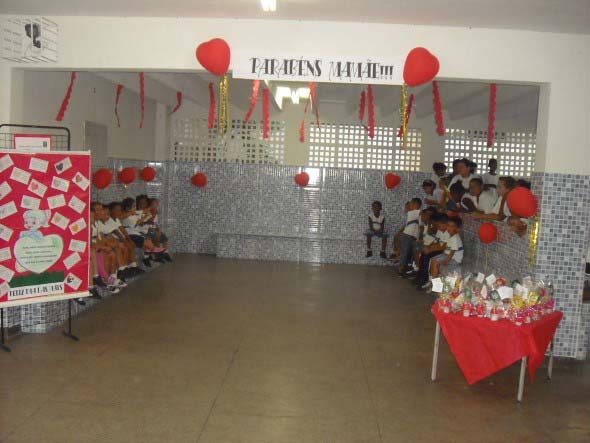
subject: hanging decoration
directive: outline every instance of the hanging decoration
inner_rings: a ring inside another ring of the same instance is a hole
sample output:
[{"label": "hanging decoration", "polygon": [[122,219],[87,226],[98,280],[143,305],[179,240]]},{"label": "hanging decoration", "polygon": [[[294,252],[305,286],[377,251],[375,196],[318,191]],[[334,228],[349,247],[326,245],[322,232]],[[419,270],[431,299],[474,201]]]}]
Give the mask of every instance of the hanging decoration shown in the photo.
[{"label": "hanging decoration", "polygon": [[256,105],[258,97],[260,84],[260,80],[253,80],[252,85],[252,92],[249,109],[248,109],[247,113],[243,122],[244,125],[246,125],[251,117]]},{"label": "hanging decoration", "polygon": [[303,171],[298,174],[295,175],[294,179],[296,184],[301,187],[305,187],[308,185],[310,178],[308,173],[304,171]]},{"label": "hanging decoration", "polygon": [[368,85],[367,92],[368,114],[368,132],[369,138],[373,139],[375,134],[375,123],[374,100],[373,91],[371,85]]},{"label": "hanging decoration", "polygon": [[319,129],[320,127],[320,123],[319,110],[316,99],[315,83],[309,82],[309,88],[310,92],[305,106],[303,115],[299,131],[299,139],[302,144],[305,140],[305,119],[310,103],[311,103],[314,108],[316,119],[316,124]]},{"label": "hanging decoration", "polygon": [[59,122],[63,120],[65,113],[68,107],[72,92],[75,79],[76,79],[76,72],[71,72],[70,81],[65,95],[63,99],[59,110],[55,120]]},{"label": "hanging decoration", "polygon": [[[405,122],[406,130],[409,123],[411,113],[413,105],[414,99],[414,94],[410,94],[410,96],[405,115]],[[402,127],[400,127],[398,131],[397,137],[399,138],[403,136],[404,135],[402,132]]]},{"label": "hanging decoration", "polygon": [[92,177],[92,181],[95,187],[99,189],[103,189],[107,187],[111,183],[112,179],[112,175],[109,169],[102,168],[98,170],[94,173]]},{"label": "hanging decoration", "polygon": [[120,121],[118,111],[118,106],[123,87],[123,85],[121,84],[117,84],[115,102],[115,106],[114,111],[116,118],[117,123],[117,127],[120,127]]},{"label": "hanging decoration", "polygon": [[494,242],[497,238],[498,234],[498,230],[494,224],[487,222],[489,223],[484,223],[479,226],[477,233],[479,238],[482,243],[487,244]]},{"label": "hanging decoration", "polygon": [[[229,97],[227,71],[228,71],[231,57],[230,47],[225,40],[219,38],[215,38],[207,42],[201,43],[196,50],[196,57],[200,64],[207,70],[213,74],[221,77],[218,86],[218,104],[217,123],[219,135],[222,136],[229,130],[230,123],[229,114]],[[209,119],[209,128],[213,127],[211,115],[212,111],[211,101],[210,100]],[[212,94],[210,85],[210,98]]]},{"label": "hanging decoration", "polygon": [[364,90],[362,90],[360,95],[359,112],[359,120],[362,124],[364,120],[365,111],[366,103],[366,94]]},{"label": "hanging decoration", "polygon": [[215,99],[213,83],[209,83],[209,107],[208,124],[208,128],[211,129],[214,127],[215,119]]},{"label": "hanging decoration", "polygon": [[200,172],[192,176],[191,181],[192,184],[197,187],[203,187],[207,185],[207,178],[205,174]]},{"label": "hanging decoration", "polygon": [[487,142],[487,147],[491,147],[493,146],[495,127],[496,98],[497,86],[495,83],[490,84],[489,109],[488,121]]},{"label": "hanging decoration", "polygon": [[143,168],[140,172],[140,178],[145,182],[151,182],[156,176],[156,170],[152,167],[148,166]]},{"label": "hanging decoration", "polygon": [[433,97],[435,116],[435,120],[437,128],[437,133],[439,136],[443,136],[445,132],[443,119],[442,108],[440,98],[440,94],[437,81],[432,82],[433,93]]},{"label": "hanging decoration", "polygon": [[405,114],[406,116],[406,107],[407,85],[403,83],[401,90],[401,97],[400,116],[401,120],[400,129],[402,133],[402,149],[406,149],[407,134],[406,121]]},{"label": "hanging decoration", "polygon": [[305,141],[305,119],[303,118],[300,125],[299,132],[299,139],[301,143],[304,143]]},{"label": "hanging decoration", "polygon": [[269,137],[269,91],[266,87],[263,91],[263,139],[268,139]]},{"label": "hanging decoration", "polygon": [[177,91],[176,95],[177,97],[177,103],[175,107],[173,109],[171,113],[172,114],[174,114],[182,105],[183,94],[181,91]]},{"label": "hanging decoration", "polygon": [[534,267],[536,260],[538,241],[538,236],[540,227],[540,223],[538,217],[533,217],[529,226],[529,234],[528,257],[528,264],[530,268]]},{"label": "hanging decoration", "polygon": [[125,185],[128,185],[134,181],[136,176],[135,169],[131,167],[127,167],[118,172],[118,177],[119,181]]},{"label": "hanging decoration", "polygon": [[530,190],[524,187],[519,186],[509,192],[506,199],[510,212],[519,217],[529,218],[534,216],[537,211],[537,203],[536,199]]},{"label": "hanging decoration", "polygon": [[387,173],[384,178],[386,187],[388,189],[392,189],[399,185],[401,181],[401,177],[393,173]]},{"label": "hanging decoration", "polygon": [[140,71],[139,75],[140,93],[141,116],[141,118],[139,128],[141,129],[143,128],[145,109],[145,80],[144,73]]},{"label": "hanging decoration", "polygon": [[437,74],[440,67],[438,59],[426,49],[421,47],[416,47],[410,51],[405,60],[403,75],[404,83],[412,87],[426,83],[432,80]]}]

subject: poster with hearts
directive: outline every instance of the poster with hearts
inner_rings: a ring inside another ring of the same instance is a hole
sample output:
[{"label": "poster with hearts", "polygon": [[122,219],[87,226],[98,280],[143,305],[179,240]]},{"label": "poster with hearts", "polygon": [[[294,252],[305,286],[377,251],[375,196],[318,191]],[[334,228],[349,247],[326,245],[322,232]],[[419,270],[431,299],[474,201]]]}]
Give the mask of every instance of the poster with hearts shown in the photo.
[{"label": "poster with hearts", "polygon": [[12,306],[88,296],[89,272],[89,243],[90,173],[90,156],[88,152],[16,152],[12,150],[0,150],[0,255],[0,287],[4,288],[0,293],[0,307]]}]

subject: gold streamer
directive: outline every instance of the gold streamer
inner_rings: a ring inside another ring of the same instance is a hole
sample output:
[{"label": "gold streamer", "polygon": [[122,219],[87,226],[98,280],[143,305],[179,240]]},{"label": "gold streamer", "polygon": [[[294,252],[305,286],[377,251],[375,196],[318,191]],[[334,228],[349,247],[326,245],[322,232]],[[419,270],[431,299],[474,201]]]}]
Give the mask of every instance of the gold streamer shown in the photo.
[{"label": "gold streamer", "polygon": [[406,122],[406,104],[407,86],[405,83],[402,85],[401,96],[401,108],[400,112],[401,116],[402,141],[402,149],[406,150],[406,146],[407,136],[406,131],[407,127]]},{"label": "gold streamer", "polygon": [[535,264],[537,251],[539,228],[540,222],[536,215],[531,220],[529,227],[529,237],[528,258],[528,262],[529,268],[533,268]]},{"label": "gold streamer", "polygon": [[219,135],[222,136],[229,130],[229,108],[228,85],[228,79],[226,74],[219,80],[218,91],[218,122],[217,120]]}]

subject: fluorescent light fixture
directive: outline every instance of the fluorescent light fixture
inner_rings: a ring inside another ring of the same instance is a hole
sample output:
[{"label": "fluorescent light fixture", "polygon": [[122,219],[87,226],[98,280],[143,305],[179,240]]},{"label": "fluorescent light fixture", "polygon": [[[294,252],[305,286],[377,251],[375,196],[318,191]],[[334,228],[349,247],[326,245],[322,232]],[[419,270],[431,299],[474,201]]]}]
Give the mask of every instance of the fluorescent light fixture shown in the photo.
[{"label": "fluorescent light fixture", "polygon": [[307,87],[292,89],[288,87],[282,86],[278,86],[276,89],[275,98],[280,108],[282,109],[283,101],[286,98],[290,99],[293,104],[299,104],[301,98],[306,99],[310,93],[310,89]]},{"label": "fluorescent light fixture", "polygon": [[277,2],[276,0],[261,0],[261,5],[264,12],[276,12]]}]

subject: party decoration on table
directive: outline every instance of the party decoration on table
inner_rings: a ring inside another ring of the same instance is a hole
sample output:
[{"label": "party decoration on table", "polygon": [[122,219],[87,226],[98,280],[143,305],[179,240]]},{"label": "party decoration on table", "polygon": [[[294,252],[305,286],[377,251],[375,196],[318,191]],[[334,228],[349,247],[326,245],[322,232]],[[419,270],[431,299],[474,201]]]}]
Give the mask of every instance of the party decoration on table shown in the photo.
[{"label": "party decoration on table", "polygon": [[118,172],[118,180],[126,186],[133,182],[135,180],[136,174],[135,169],[131,167],[127,167]]},{"label": "party decoration on table", "polygon": [[[228,81],[227,74],[229,67],[231,56],[230,48],[226,41],[220,38],[215,38],[207,42],[201,43],[196,50],[196,57],[200,64],[207,70],[213,74],[221,77],[218,86],[218,107],[217,124],[219,133],[222,137],[229,128],[230,123],[229,118],[229,102]],[[210,128],[214,126],[211,123],[212,106],[210,100],[209,119]],[[213,89],[210,84],[210,91]]]},{"label": "party decoration on table", "polygon": [[114,111],[116,118],[117,123],[117,127],[120,127],[120,121],[118,111],[118,107],[120,99],[120,96],[122,92],[123,86],[122,84],[117,84],[116,90],[115,105]]},{"label": "party decoration on table", "polygon": [[205,174],[200,172],[198,173],[197,173],[191,178],[191,182],[194,186],[199,187],[203,187],[207,185],[207,178]]},{"label": "party decoration on table", "polygon": [[171,113],[172,114],[174,114],[182,105],[183,94],[181,91],[177,91],[176,95],[177,97],[177,103],[175,107],[173,109]]},{"label": "party decoration on table", "polygon": [[95,187],[99,189],[103,189],[109,186],[112,180],[112,175],[109,169],[102,168],[98,170],[94,173],[92,177],[92,181]]},{"label": "party decoration on table", "polygon": [[244,125],[246,125],[251,117],[256,105],[258,97],[260,84],[260,80],[253,80],[252,83],[252,91],[249,109],[248,110],[243,122]]},{"label": "party decoration on table", "polygon": [[388,173],[384,176],[385,184],[387,189],[392,189],[399,185],[401,181],[401,177],[393,173]]},{"label": "party decoration on table", "polygon": [[514,215],[527,218],[534,216],[537,211],[537,200],[530,190],[524,187],[519,186],[509,192],[506,199],[510,212]]},{"label": "party decoration on table", "polygon": [[492,147],[494,138],[495,128],[496,99],[497,85],[494,83],[490,84],[489,107],[488,121],[487,140],[487,147]]},{"label": "party decoration on table", "polygon": [[437,128],[437,133],[439,136],[443,136],[445,132],[444,127],[443,117],[440,96],[440,92],[438,86],[438,82],[433,80],[432,84],[433,92],[433,97],[435,117],[435,121]]},{"label": "party decoration on table", "polygon": [[487,222],[489,223],[484,223],[479,226],[477,233],[479,238],[482,243],[487,244],[494,242],[497,238],[498,234],[498,230],[494,224]]},{"label": "party decoration on table", "polygon": [[143,127],[145,111],[145,77],[143,72],[140,72],[139,75],[140,95],[141,117],[139,128],[142,129]]},{"label": "party decoration on table", "polygon": [[[407,132],[407,127],[409,123],[411,113],[413,105],[414,99],[414,94],[410,94],[410,96],[405,115],[405,129]],[[404,133],[403,134],[403,129],[400,125],[399,131],[398,129],[397,137],[399,138],[403,137]]]},{"label": "party decoration on table", "polygon": [[214,127],[215,119],[215,101],[214,88],[213,83],[209,83],[209,105],[208,124],[208,128],[211,129]]},{"label": "party decoration on table", "polygon": [[269,123],[269,91],[266,87],[263,91],[263,139],[269,139],[269,132],[270,128]]},{"label": "party decoration on table", "polygon": [[296,184],[301,187],[305,187],[308,185],[310,178],[308,173],[304,171],[303,171],[296,175],[295,175],[294,179]]},{"label": "party decoration on table", "polygon": [[503,277],[497,277],[493,274],[486,276],[481,272],[476,275],[469,273],[462,275],[457,272],[453,272],[446,276],[433,279],[433,291],[440,293],[434,307],[446,313],[462,313],[464,317],[475,316],[482,318],[488,318],[492,321],[498,321],[504,319],[511,321],[518,326],[536,321],[554,311],[555,305],[553,298],[554,290],[553,285],[550,281],[536,280],[529,276],[525,276],[521,281],[514,281],[510,286]]},{"label": "party decoration on table", "polygon": [[309,84],[309,89],[310,93],[309,94],[308,99],[304,108],[304,111],[299,131],[299,139],[302,144],[305,140],[305,119],[310,103],[313,107],[315,112],[316,122],[317,127],[320,128],[320,124],[319,109],[317,105],[315,83],[311,82]]},{"label": "party decoration on table", "polygon": [[71,72],[69,84],[59,110],[56,116],[55,120],[61,122],[63,119],[66,111],[68,107],[72,92],[74,83],[76,78],[76,72]]},{"label": "party decoration on table", "polygon": [[151,182],[156,176],[156,170],[152,167],[148,166],[143,168],[140,172],[140,178],[145,182]]},{"label": "party decoration on table", "polygon": [[410,51],[406,58],[403,73],[404,82],[409,86],[414,87],[430,81],[437,75],[440,67],[438,59],[426,49],[422,47],[416,47]]}]

